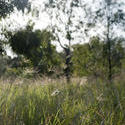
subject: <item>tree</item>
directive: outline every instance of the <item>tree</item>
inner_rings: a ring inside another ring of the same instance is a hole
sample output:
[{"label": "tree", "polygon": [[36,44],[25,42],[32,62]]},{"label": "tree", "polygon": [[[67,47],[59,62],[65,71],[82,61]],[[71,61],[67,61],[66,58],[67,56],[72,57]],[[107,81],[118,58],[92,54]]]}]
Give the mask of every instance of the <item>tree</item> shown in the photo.
[{"label": "tree", "polygon": [[[3,19],[9,14],[13,12],[16,7],[20,12],[20,10],[24,12],[24,10],[25,8],[30,9],[30,4],[28,0],[0,0],[0,22],[2,18]],[[0,68],[1,66],[0,71],[0,76],[3,75],[6,70],[8,66],[7,60],[8,62],[9,59],[10,58],[8,57],[7,57],[5,48],[5,42],[3,41],[6,41],[2,39],[2,36],[0,39],[0,59],[1,63]],[[1,32],[2,31],[0,35],[0,36],[4,35],[2,33],[4,32],[2,28]],[[8,59],[5,59],[7,58],[8,58]]]},{"label": "tree", "polygon": [[[46,3],[46,11],[50,17],[51,21],[50,28],[54,34],[56,40],[62,48],[65,54],[65,62],[64,73],[69,84],[72,70],[72,64],[71,60],[72,56],[71,47],[72,42],[75,37],[74,35],[73,37],[74,32],[76,32],[75,24],[75,20],[74,19],[76,15],[75,14],[75,10],[74,8],[78,7],[78,5],[77,1],[73,0],[68,1],[66,0],[61,0],[55,1],[51,0]],[[65,44],[64,42],[65,40]]]},{"label": "tree", "polygon": [[[107,57],[107,43],[106,43],[98,38],[99,37],[92,37],[89,42],[90,43],[81,44],[77,44],[73,46],[74,51],[73,52],[73,70],[75,75],[78,76],[94,76],[96,78],[102,78],[104,79],[108,77],[108,68],[110,67],[107,67],[108,62]],[[111,51],[112,55],[111,54],[112,66],[112,72],[113,70],[112,76],[114,76],[120,73],[125,53],[125,49],[122,43],[123,39],[121,38],[116,38],[112,40],[113,47]]]},{"label": "tree", "polygon": [[103,51],[102,53],[103,49],[103,44],[101,40],[97,37],[92,37],[89,42],[90,43],[81,44],[77,44],[73,46],[74,51],[73,52],[73,63],[74,61],[73,65],[74,73],[78,76],[93,76],[97,78],[97,77],[101,77],[103,73],[104,75],[105,73],[104,71],[105,67],[103,67],[103,55],[102,57]]},{"label": "tree", "polygon": [[[101,1],[95,0],[92,5],[88,6],[86,6],[86,13],[92,18],[88,19],[88,21],[90,24],[88,27],[87,31],[92,28],[94,27],[96,29],[95,32],[97,32],[99,31],[100,37],[106,43],[105,46],[107,46],[105,52],[106,50],[107,57],[106,55],[107,60],[108,74],[108,79],[111,83],[113,75],[113,67],[112,62],[113,64],[112,51],[113,53],[112,49],[113,49],[116,41],[118,41],[114,39],[118,37],[117,32],[118,30],[115,29],[120,29],[120,31],[121,31],[124,24],[125,15],[123,9],[124,5],[125,5],[124,1],[120,0],[122,1],[105,0],[99,0]],[[97,30],[97,28],[102,30]],[[103,31],[105,32],[102,32]]]},{"label": "tree", "polygon": [[59,64],[58,55],[56,51],[56,50],[55,46],[51,44],[51,41],[55,39],[54,38],[51,32],[47,31],[48,30],[43,30],[42,32],[39,30],[37,30],[33,31],[33,27],[31,26],[27,26],[26,29],[20,30],[10,36],[9,41],[10,46],[11,46],[13,51],[17,54],[25,56],[25,57],[31,61],[34,68],[37,69],[38,72],[45,73],[50,73],[50,72],[55,65]]},{"label": "tree", "polygon": [[[119,74],[121,72],[123,59],[125,58],[125,52],[124,43],[123,45],[124,39],[122,38],[112,38],[114,39],[110,39],[110,46],[111,44],[110,49],[110,62],[111,60],[110,65],[112,66],[108,67],[107,66],[108,76],[107,76],[110,81],[111,80],[116,76],[115,75]],[[103,47],[103,58],[105,59],[104,63],[105,61],[105,68],[108,63],[109,65],[109,51],[106,50],[109,50],[109,46],[106,42]],[[110,76],[111,78],[110,80],[109,78]],[[111,68],[110,70],[108,69]]]},{"label": "tree", "polygon": [[0,18],[3,17],[5,17],[9,14],[14,11],[14,7],[15,7],[19,10],[25,11],[24,10],[26,6],[27,8],[30,7],[29,2],[28,0],[0,0]]},{"label": "tree", "polygon": [[37,60],[39,60],[39,59],[35,60],[34,57],[38,58],[42,56],[40,55],[39,54],[39,50],[40,52],[39,48],[38,50],[36,49],[40,46],[41,42],[41,37],[40,39],[41,32],[38,30],[37,29],[34,33],[32,30],[33,27],[27,26],[26,29],[22,30],[20,30],[15,33],[11,36],[10,37],[10,41],[9,39],[10,45],[12,48],[12,50],[18,54],[21,54],[28,58],[30,58],[32,60],[34,67],[37,63]]},{"label": "tree", "polygon": [[89,44],[87,43],[85,44],[77,44],[73,45],[73,55],[72,59],[73,65],[73,72],[74,76],[82,77],[83,76],[88,76],[89,74],[89,72],[87,66],[89,59],[90,53],[89,48]]},{"label": "tree", "polygon": [[[18,10],[24,11],[25,7],[26,8],[30,9],[30,5],[28,0],[0,0],[0,20],[3,19],[9,14],[13,12],[16,7],[17,9]],[[6,54],[5,47],[5,43],[3,39],[2,38],[1,36],[0,41],[0,56],[5,56]],[[0,36],[4,35],[2,33],[5,31],[2,31],[6,29],[2,29],[1,31],[3,32],[0,34]],[[3,57],[0,57],[2,62],[3,62],[4,61]],[[3,61],[2,60],[3,58]]]}]

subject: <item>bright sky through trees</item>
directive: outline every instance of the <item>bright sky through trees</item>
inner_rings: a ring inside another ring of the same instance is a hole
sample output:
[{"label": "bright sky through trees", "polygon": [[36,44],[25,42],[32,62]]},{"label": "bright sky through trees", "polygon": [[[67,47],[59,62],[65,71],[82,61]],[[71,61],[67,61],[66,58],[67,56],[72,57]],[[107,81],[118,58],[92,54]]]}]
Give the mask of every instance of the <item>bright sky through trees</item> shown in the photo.
[{"label": "bright sky through trees", "polygon": [[[6,19],[1,21],[0,24],[3,28],[7,27],[8,30],[12,30],[14,31],[20,28],[22,28],[26,26],[29,22],[30,20],[35,23],[35,24],[34,28],[37,29],[45,29],[50,23],[51,19],[50,21],[49,15],[46,14],[45,11],[43,13],[44,6],[43,2],[44,3],[47,1],[45,0],[30,0],[32,9],[32,12],[29,13],[28,14],[26,9],[24,13],[20,12],[19,13],[16,9],[15,12],[9,15]],[[98,34],[102,33],[104,28],[105,27],[101,25],[103,24],[99,24],[98,27],[98,31],[97,29],[91,30],[89,31],[89,35],[90,37],[94,35],[96,36]],[[98,3],[103,0],[82,0],[80,1],[88,4],[89,2],[89,6],[93,8],[93,10],[95,10],[98,5],[96,5],[96,7],[95,6],[93,3],[92,5],[93,1],[99,1],[95,3],[99,4]],[[74,44],[75,43],[82,42],[82,43],[86,41],[85,38],[81,40],[76,38],[77,36],[76,36],[74,41],[76,41],[72,43]],[[79,11],[76,11],[80,17],[80,13],[81,14],[81,18],[82,20],[83,11],[81,10],[77,10]],[[61,49],[58,44],[59,43],[56,43],[58,51],[59,50],[61,50]],[[121,31],[120,34],[118,29],[117,32],[117,33],[121,35],[122,33]],[[63,44],[65,44],[65,38],[63,41]],[[123,1],[124,3],[124,0],[119,0],[120,2]],[[8,51],[10,55],[10,51]],[[36,15],[40,14],[39,15],[39,16]],[[63,29],[63,24],[62,27]],[[82,26],[81,29],[83,28]],[[125,9],[124,10],[125,12]]]}]

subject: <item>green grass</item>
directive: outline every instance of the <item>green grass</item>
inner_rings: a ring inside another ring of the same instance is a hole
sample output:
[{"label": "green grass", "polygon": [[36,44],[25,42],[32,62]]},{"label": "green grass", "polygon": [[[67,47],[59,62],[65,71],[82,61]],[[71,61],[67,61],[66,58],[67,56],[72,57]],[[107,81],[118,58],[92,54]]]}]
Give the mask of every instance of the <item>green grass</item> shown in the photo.
[{"label": "green grass", "polygon": [[19,85],[13,84],[15,85],[10,85],[9,83],[5,84],[0,84],[0,125],[125,125],[125,87],[124,83],[119,83],[108,86],[104,83],[99,82],[94,84],[88,84],[81,86],[75,83],[67,84],[62,84],[58,83],[54,84],[48,84],[44,85],[31,83],[29,84],[24,83]]}]

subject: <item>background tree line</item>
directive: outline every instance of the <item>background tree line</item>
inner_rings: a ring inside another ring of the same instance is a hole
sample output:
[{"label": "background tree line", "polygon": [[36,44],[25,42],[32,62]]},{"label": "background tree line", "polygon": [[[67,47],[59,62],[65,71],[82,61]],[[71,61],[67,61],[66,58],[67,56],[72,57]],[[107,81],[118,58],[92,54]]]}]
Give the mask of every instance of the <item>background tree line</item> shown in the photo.
[{"label": "background tree line", "polygon": [[[116,32],[116,28],[119,28],[122,32],[124,29],[124,19],[123,3],[110,0],[103,0],[99,2],[97,1],[93,2],[93,6],[89,4],[84,1],[82,2],[74,0],[66,1],[67,0],[59,1],[47,1],[45,4],[45,12],[49,15],[51,20],[51,24],[46,29],[42,30],[34,30],[34,25],[30,25],[28,24],[25,28],[19,29],[16,31],[8,31],[6,28],[3,33],[6,39],[1,39],[0,43],[1,61],[3,61],[1,71],[1,75],[5,72],[6,75],[8,71],[10,75],[13,73],[16,75],[24,74],[24,71],[28,69],[34,71],[34,74],[44,75],[58,77],[62,76],[66,76],[68,82],[71,76],[79,77],[86,76],[93,76],[96,78],[101,78],[109,80],[111,82],[114,77],[124,71],[124,57],[125,53],[124,42],[124,36],[118,36]],[[1,2],[2,9],[0,15],[1,18],[5,18],[8,14],[12,12],[14,7],[17,7],[18,10],[24,11],[24,7],[30,9],[28,1],[23,0],[25,1],[21,3],[15,1],[7,2]],[[76,39],[76,34],[80,32],[80,38],[83,42],[85,37],[89,37],[89,43],[79,44],[72,44]],[[17,55],[13,59],[7,56],[6,51],[4,47],[7,43],[12,49],[12,51]],[[100,25],[102,26],[104,31],[100,34],[98,33],[92,37],[89,32],[94,29],[98,30]],[[55,45],[52,44],[53,41],[57,42],[63,48],[63,52],[58,52]],[[78,9],[85,14],[79,15],[76,10]],[[92,8],[92,6],[96,8],[94,11]],[[66,44],[62,44],[64,39]],[[66,19],[61,18],[65,15]]]}]

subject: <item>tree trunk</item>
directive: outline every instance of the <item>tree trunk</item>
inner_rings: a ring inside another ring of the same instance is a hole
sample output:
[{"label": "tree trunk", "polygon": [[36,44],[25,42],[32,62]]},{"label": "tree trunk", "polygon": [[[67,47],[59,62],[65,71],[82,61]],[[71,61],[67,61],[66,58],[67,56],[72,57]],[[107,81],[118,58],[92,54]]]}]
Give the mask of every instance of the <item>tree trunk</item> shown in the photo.
[{"label": "tree trunk", "polygon": [[111,46],[110,33],[110,26],[111,28],[110,24],[111,26],[110,21],[110,17],[111,19],[110,14],[110,3],[108,3],[107,6],[107,41],[108,51],[107,49],[108,53],[107,52],[108,56],[107,54],[108,64],[108,79],[111,84],[112,80],[112,66],[111,53]]}]

